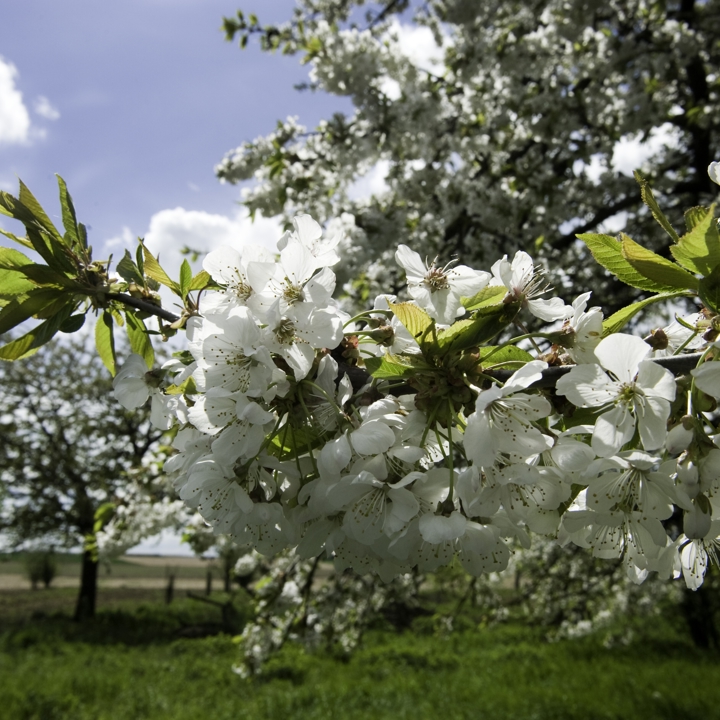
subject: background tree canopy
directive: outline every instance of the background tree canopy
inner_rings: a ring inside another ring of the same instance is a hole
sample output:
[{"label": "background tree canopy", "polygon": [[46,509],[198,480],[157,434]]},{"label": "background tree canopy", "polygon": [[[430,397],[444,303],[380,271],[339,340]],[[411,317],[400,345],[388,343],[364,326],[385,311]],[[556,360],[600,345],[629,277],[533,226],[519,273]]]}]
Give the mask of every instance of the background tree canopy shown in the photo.
[{"label": "background tree canopy", "polygon": [[[224,19],[227,38],[239,37],[242,47],[257,33],[264,49],[298,55],[311,66],[311,88],[350,97],[356,109],[351,116],[336,114],[310,132],[290,118],[272,132],[229,152],[216,171],[227,182],[257,181],[244,198],[250,211],[289,219],[299,211],[342,225],[347,234],[340,276],[362,298],[395,284],[391,257],[398,242],[406,243],[423,255],[484,266],[519,248],[541,253],[552,268],[562,268],[554,279],[579,291],[591,288],[614,310],[631,298],[608,291],[607,276],[592,263],[575,233],[622,230],[657,249],[667,244],[644,207],[631,171],[641,166],[673,224],[682,227],[682,210],[715,198],[706,170],[718,151],[718,95],[720,48],[720,2],[625,0],[544,0],[534,2],[447,0],[418,4],[402,1],[366,3],[361,0],[300,0],[290,23],[266,27],[253,15]],[[358,197],[357,179],[367,173],[387,178],[371,197]]]},{"label": "background tree canopy", "polygon": [[[146,461],[161,433],[151,427],[146,410],[131,412],[122,409],[113,396],[111,379],[98,356],[80,338],[45,346],[21,363],[0,363],[0,438],[0,479],[5,495],[0,522],[0,532],[16,547],[35,540],[72,549],[84,545],[94,537],[97,511],[104,503],[110,503],[135,474],[150,472]],[[97,561],[86,549],[78,609],[78,616],[94,614]]]}]

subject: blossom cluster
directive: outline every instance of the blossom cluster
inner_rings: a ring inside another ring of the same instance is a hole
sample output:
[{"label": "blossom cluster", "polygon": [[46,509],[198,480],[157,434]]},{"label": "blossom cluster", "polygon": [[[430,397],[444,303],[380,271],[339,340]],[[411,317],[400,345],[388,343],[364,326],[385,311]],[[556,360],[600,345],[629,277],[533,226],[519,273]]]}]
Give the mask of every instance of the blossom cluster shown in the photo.
[{"label": "blossom cluster", "polygon": [[[371,309],[351,319],[333,298],[339,236],[327,237],[312,218],[301,214],[279,241],[277,254],[249,245],[212,251],[203,264],[218,289],[203,295],[198,314],[187,321],[188,352],[150,373],[140,356],[132,356],[115,378],[116,397],[128,408],[153,398],[153,421],[163,429],[173,428],[176,453],[164,464],[181,499],[219,532],[268,556],[293,547],[301,559],[331,556],[337,568],[376,573],[386,581],[413,570],[432,571],[457,558],[473,576],[506,569],[515,546],[530,547],[532,533],[589,548],[598,558],[622,558],[629,577],[640,583],[650,572],[684,577],[689,587],[698,588],[720,542],[720,439],[711,420],[720,392],[720,350],[710,311],[692,314],[644,339],[620,332],[605,334],[602,310],[588,306],[589,292],[568,303],[550,294],[542,273],[524,251],[498,261],[487,271],[426,261],[402,244],[395,259],[407,278],[407,302],[382,294]],[[654,358],[690,350],[703,352],[696,370],[678,380]],[[541,382],[550,364],[564,371],[553,390]],[[524,329],[519,336],[490,345],[515,327]],[[530,333],[523,322],[543,328]]]}]

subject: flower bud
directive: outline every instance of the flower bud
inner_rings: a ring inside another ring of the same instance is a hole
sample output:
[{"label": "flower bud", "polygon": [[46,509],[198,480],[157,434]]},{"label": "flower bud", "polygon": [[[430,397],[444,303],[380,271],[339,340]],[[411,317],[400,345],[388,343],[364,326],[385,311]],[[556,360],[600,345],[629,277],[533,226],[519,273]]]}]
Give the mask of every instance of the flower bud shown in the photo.
[{"label": "flower bud", "polygon": [[689,416],[685,416],[678,425],[672,428],[667,435],[665,446],[669,453],[674,454],[679,454],[688,448],[693,439],[693,427],[694,423],[693,418]]},{"label": "flower bud", "polygon": [[683,529],[686,536],[691,540],[704,538],[710,530],[712,519],[711,506],[707,498],[703,495],[698,495],[693,504],[692,509],[684,514],[684,520]]},{"label": "flower bud", "polygon": [[643,340],[654,349],[652,350],[664,350],[668,348],[669,342],[667,335],[663,329],[656,329],[651,332],[650,335]]}]

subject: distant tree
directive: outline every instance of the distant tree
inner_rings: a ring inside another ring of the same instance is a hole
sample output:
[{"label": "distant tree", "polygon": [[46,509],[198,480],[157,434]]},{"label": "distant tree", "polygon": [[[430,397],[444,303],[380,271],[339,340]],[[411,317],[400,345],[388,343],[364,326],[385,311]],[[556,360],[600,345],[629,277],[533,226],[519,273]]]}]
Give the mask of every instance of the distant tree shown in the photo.
[{"label": "distant tree", "polygon": [[4,498],[0,520],[0,531],[13,547],[41,542],[68,548],[83,547],[81,582],[75,614],[77,621],[95,614],[98,564],[97,554],[91,547],[96,527],[96,511],[105,504],[111,502],[135,475],[154,472],[144,465],[162,434],[149,424],[149,410],[127,411],[119,407],[112,394],[112,381],[107,371],[81,338],[41,348],[36,354],[20,362],[0,364],[0,476]]},{"label": "distant tree", "polygon": [[[643,204],[631,171],[641,166],[662,206],[676,226],[683,226],[682,212],[693,205],[708,204],[717,196],[706,171],[720,150],[720,2],[716,0],[608,0],[541,0],[537,2],[453,0],[431,2],[343,0],[300,0],[288,23],[264,26],[253,14],[224,19],[227,38],[239,38],[242,47],[257,36],[264,50],[295,54],[310,68],[311,81],[304,87],[348,98],[354,104],[351,113],[337,113],[309,129],[290,117],[267,134],[230,151],[216,169],[220,179],[232,183],[254,180],[243,199],[249,210],[289,221],[297,212],[307,212],[319,221],[340,223],[347,238],[338,275],[359,300],[400,286],[392,256],[399,242],[443,264],[455,256],[472,267],[485,267],[518,249],[543,254],[549,266],[562,268],[554,283],[595,292],[595,299],[614,311],[638,291],[610,292],[607,275],[594,264],[575,233],[625,231],[657,249],[666,243]],[[361,192],[355,183],[368,173],[376,179]]]}]

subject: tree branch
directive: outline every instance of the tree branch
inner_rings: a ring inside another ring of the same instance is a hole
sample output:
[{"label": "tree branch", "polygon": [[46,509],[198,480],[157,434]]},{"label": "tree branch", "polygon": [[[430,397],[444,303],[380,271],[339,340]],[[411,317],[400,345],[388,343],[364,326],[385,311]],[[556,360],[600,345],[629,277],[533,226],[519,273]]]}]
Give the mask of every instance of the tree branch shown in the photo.
[{"label": "tree branch", "polygon": [[[668,369],[675,375],[687,373],[696,366],[703,353],[693,353],[682,355],[657,358],[651,360],[662,367]],[[563,366],[552,366],[543,371],[541,379],[528,388],[550,388],[555,386],[558,380],[573,369],[577,365],[567,365]],[[371,375],[361,368],[339,363],[340,377],[347,375],[350,379],[353,389],[357,392],[372,379]],[[513,370],[486,371],[486,374],[502,382],[506,382],[514,374]],[[390,394],[397,396],[417,393],[416,389],[408,384],[403,384],[392,389]]]},{"label": "tree branch", "polygon": [[177,322],[181,317],[161,307],[149,302],[138,299],[123,293],[109,293],[105,296],[109,299],[115,300],[129,306],[156,316],[161,318],[171,323]]}]

